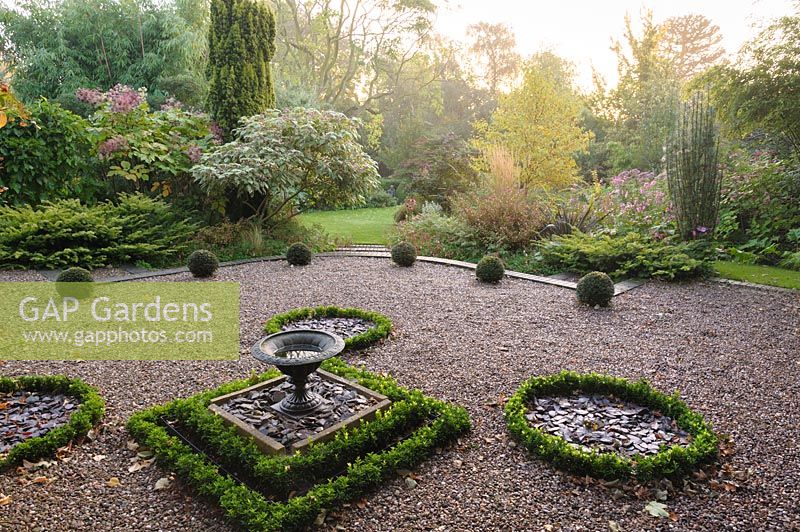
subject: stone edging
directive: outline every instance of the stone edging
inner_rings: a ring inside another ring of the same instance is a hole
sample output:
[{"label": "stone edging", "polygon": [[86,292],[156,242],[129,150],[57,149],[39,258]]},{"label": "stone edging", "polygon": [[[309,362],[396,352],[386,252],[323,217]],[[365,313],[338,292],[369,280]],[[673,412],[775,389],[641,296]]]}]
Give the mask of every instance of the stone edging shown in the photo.
[{"label": "stone edging", "polygon": [[800,294],[800,290],[788,288],[754,283],[746,281],[742,281],[717,277],[712,277],[708,280],[719,283],[755,289],[790,294]]},{"label": "stone edging", "polygon": [[[113,277],[102,279],[102,282],[124,282],[189,272],[187,267],[164,269]],[[505,274],[507,277],[557,286],[573,290],[576,290],[576,283],[570,281],[506,270]],[[344,251],[316,253],[315,257],[350,257],[373,258],[391,258],[390,252]],[[416,261],[457,267],[474,270],[477,265],[473,263],[435,257],[419,256]],[[285,260],[284,256],[280,255],[221,262],[220,268],[260,262],[272,262]],[[645,283],[641,280],[625,280],[615,284],[615,296],[622,294]]]}]

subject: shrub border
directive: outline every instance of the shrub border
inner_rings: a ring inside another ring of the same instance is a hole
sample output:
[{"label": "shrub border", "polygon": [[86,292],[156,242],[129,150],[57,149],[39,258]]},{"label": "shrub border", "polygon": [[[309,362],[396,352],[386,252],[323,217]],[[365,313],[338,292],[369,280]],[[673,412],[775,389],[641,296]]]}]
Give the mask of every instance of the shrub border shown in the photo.
[{"label": "shrub border", "polygon": [[[135,439],[152,450],[160,464],[176,473],[199,493],[216,501],[228,518],[248,530],[301,530],[310,525],[322,509],[337,506],[361,496],[367,491],[378,486],[398,469],[410,469],[431,454],[433,450],[470,429],[470,419],[465,409],[424,396],[420,391],[401,388],[392,378],[373,374],[365,370],[352,367],[337,359],[324,362],[325,369],[388,395],[396,401],[388,411],[380,414],[371,422],[339,434],[331,441],[310,446],[306,453],[287,456],[268,456],[261,453],[253,441],[240,436],[206,408],[211,398],[238,390],[275,376],[274,370],[250,379],[231,382],[217,389],[135,413],[126,426]],[[179,439],[169,434],[160,422],[160,416],[183,415],[180,421],[205,431],[203,444],[211,448],[221,462],[233,460],[252,478],[261,478],[265,485],[275,481],[284,483],[295,477],[324,474],[328,479],[319,481],[306,493],[283,502],[270,501],[260,493],[223,474],[206,457],[195,452]],[[383,451],[373,452],[387,434],[413,417],[424,417],[429,423],[418,426],[409,436]],[[340,463],[347,469],[341,474],[335,469]]]},{"label": "shrub border", "polygon": [[[642,481],[660,477],[679,478],[688,474],[700,464],[711,460],[717,455],[718,439],[711,426],[701,415],[692,411],[680,398],[678,392],[668,395],[659,392],[646,380],[633,381],[596,373],[582,374],[566,371],[554,375],[536,376],[526,380],[508,401],[504,412],[508,430],[529,451],[558,468],[577,475],[587,475],[608,480],[635,477]],[[526,404],[536,396],[562,396],[578,390],[588,393],[611,395],[660,411],[676,420],[677,425],[693,437],[688,447],[672,445],[654,455],[629,458],[613,453],[602,453],[596,450],[586,451],[572,446],[563,439],[531,426],[525,417],[527,411]]]},{"label": "shrub border", "polygon": [[283,326],[293,321],[318,316],[327,317],[360,318],[374,322],[375,326],[360,334],[345,340],[345,349],[354,350],[365,348],[385,338],[392,332],[392,321],[384,315],[376,312],[357,308],[344,308],[333,306],[320,306],[297,308],[274,316],[265,323],[265,331],[270,335],[281,331]]},{"label": "shrub border", "polygon": [[0,470],[20,463],[24,460],[32,461],[50,455],[76,438],[83,436],[102,418],[105,408],[105,403],[96,389],[77,378],[71,378],[61,375],[52,376],[30,376],[10,377],[0,376],[0,392],[11,393],[18,391],[34,391],[44,393],[61,393],[75,398],[81,403],[77,410],[73,412],[66,424],[55,428],[41,436],[28,439],[12,447],[6,456],[0,460]]}]

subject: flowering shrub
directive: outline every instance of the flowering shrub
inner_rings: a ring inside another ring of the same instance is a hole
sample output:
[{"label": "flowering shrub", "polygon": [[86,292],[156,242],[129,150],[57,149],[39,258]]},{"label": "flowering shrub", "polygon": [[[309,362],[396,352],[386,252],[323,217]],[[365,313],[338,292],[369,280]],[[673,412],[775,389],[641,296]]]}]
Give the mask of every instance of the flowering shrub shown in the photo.
[{"label": "flowering shrub", "polygon": [[783,160],[773,151],[765,150],[748,153],[738,150],[731,153],[723,181],[720,211],[720,221],[715,234],[720,240],[735,248],[730,251],[734,258],[747,257],[749,261],[771,264],[780,264],[787,267],[798,269],[795,255],[800,251],[800,239],[796,236],[800,228],[800,203],[797,199],[800,195],[800,171]]},{"label": "flowering shrub", "polygon": [[674,222],[674,217],[671,211],[668,197],[666,180],[664,174],[656,175],[652,172],[647,172],[636,169],[631,169],[620,173],[609,180],[608,193],[616,205],[614,218],[616,226],[621,229],[630,229],[648,232],[657,237],[665,236]]},{"label": "flowering shrub", "polygon": [[207,116],[183,110],[180,102],[173,99],[168,100],[159,111],[151,111],[146,98],[146,89],[135,90],[128,86],[117,85],[105,92],[84,88],[76,91],[76,98],[97,108],[91,118],[92,130],[96,137],[96,150],[107,178],[120,179],[137,191],[148,190],[167,196],[175,191],[184,194],[191,192],[192,182],[188,174],[192,165],[200,160],[202,153],[219,141]]}]

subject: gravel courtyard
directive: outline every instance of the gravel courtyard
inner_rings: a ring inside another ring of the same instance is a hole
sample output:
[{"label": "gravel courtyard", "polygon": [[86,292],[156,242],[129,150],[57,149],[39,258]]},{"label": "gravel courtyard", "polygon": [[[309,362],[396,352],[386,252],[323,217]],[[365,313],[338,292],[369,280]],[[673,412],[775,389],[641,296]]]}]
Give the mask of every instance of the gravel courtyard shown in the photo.
[{"label": "gravel courtyard", "polygon": [[[2,374],[64,374],[82,377],[107,399],[107,413],[95,439],[75,448],[69,458],[35,474],[54,479],[49,485],[30,482],[31,475],[8,471],[0,476],[0,492],[13,498],[11,504],[0,507],[0,530],[185,531],[224,531],[232,529],[219,512],[175,479],[167,490],[154,490],[156,480],[169,474],[155,465],[129,474],[131,457],[124,425],[129,415],[144,407],[189,395],[264,368],[249,355],[250,346],[261,334],[261,326],[271,315],[296,307],[329,304],[360,307],[384,313],[395,322],[395,334],[382,345],[344,357],[373,371],[392,373],[404,386],[421,388],[426,394],[466,406],[473,420],[473,430],[455,446],[422,463],[416,472],[419,484],[411,490],[398,476],[360,503],[334,510],[324,526],[353,530],[610,530],[610,520],[622,530],[800,530],[800,295],[706,282],[687,284],[648,283],[614,299],[612,310],[594,310],[579,306],[571,290],[507,278],[498,287],[479,284],[470,270],[423,263],[403,269],[385,259],[320,258],[303,268],[291,268],[283,262],[251,264],[220,269],[215,279],[241,282],[241,360],[233,362],[4,362]],[[731,467],[750,473],[736,491],[701,489],[695,494],[678,494],[665,501],[675,520],[655,518],[643,511],[647,501],[605,486],[580,482],[525,454],[508,439],[500,405],[529,375],[554,373],[562,369],[604,372],[631,379],[646,378],[662,391],[680,390],[686,402],[736,443]],[[0,280],[36,279],[11,272],[0,272]],[[154,279],[158,281],[190,280],[188,273]],[[119,477],[120,487],[108,487],[109,478]]]}]

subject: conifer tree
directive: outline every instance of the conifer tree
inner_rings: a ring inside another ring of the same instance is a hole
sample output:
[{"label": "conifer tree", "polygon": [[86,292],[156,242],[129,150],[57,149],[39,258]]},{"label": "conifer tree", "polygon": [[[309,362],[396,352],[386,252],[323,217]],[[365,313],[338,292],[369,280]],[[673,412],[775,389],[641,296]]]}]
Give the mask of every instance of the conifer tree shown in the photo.
[{"label": "conifer tree", "polygon": [[210,10],[208,78],[210,82],[208,104],[211,114],[221,128],[227,140],[241,117],[256,115],[275,106],[275,98],[270,69],[270,61],[274,53],[275,21],[272,11],[263,0],[212,0]]}]

